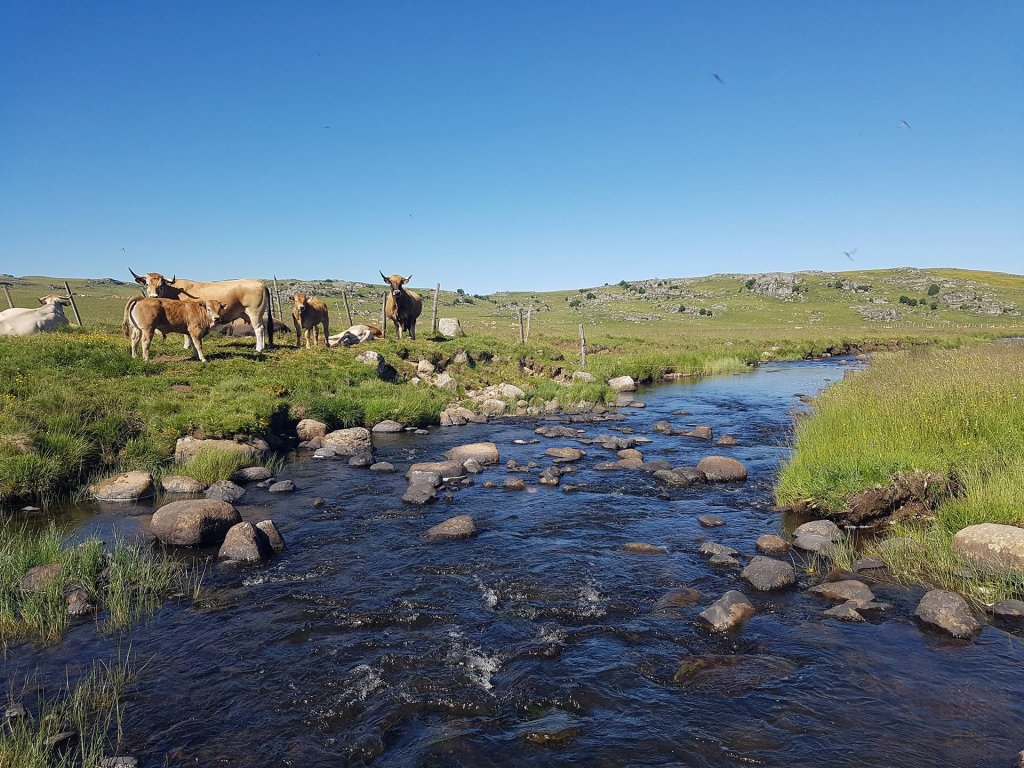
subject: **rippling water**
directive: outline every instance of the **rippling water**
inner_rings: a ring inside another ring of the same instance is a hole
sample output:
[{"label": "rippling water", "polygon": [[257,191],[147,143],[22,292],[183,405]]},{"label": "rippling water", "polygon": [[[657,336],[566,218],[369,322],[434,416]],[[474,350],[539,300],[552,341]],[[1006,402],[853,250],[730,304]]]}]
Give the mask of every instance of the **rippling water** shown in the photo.
[{"label": "rippling water", "polygon": [[[534,493],[481,488],[481,481],[506,477],[505,467],[488,469],[475,486],[423,509],[402,505],[403,472],[410,462],[437,459],[453,444],[494,439],[504,460],[551,462],[539,456],[546,447],[576,444],[563,438],[516,446],[513,439],[533,439],[535,423],[524,419],[447,429],[423,436],[380,436],[377,455],[399,467],[395,476],[378,476],[340,463],[296,462],[285,471],[301,489],[287,498],[250,490],[240,511],[247,520],[275,519],[289,549],[264,567],[210,569],[200,604],[167,606],[130,636],[133,654],[148,661],[124,717],[126,749],[145,765],[304,766],[372,765],[381,766],[1009,766],[1024,743],[1024,647],[1019,638],[989,626],[971,643],[957,643],[918,629],[911,618],[921,591],[877,586],[876,594],[896,608],[882,620],[853,626],[820,619],[825,604],[799,590],[749,595],[758,612],[739,635],[718,638],[693,626],[696,614],[729,588],[743,588],[736,570],[713,570],[696,550],[708,538],[753,555],[755,538],[793,523],[770,511],[773,475],[787,452],[796,392],[813,393],[844,371],[831,362],[766,365],[754,373],[649,388],[636,395],[648,404],[624,422],[584,426],[589,436],[626,426],[654,441],[637,447],[649,458],[691,465],[708,453],[723,452],[747,464],[752,476],[745,485],[666,490],[640,471],[596,472],[589,468],[613,455],[593,445],[570,482],[590,485],[570,495],[525,476]],[[117,650],[118,639],[102,636],[86,621],[54,649],[20,645],[3,664],[2,685],[36,669],[53,681]],[[81,534],[146,533],[151,508],[69,511],[64,520]],[[740,447],[719,449],[697,440],[648,433],[662,417],[676,424],[705,423],[740,440]],[[473,540],[437,543],[421,539],[427,528],[455,514],[472,514],[481,533]],[[653,608],[660,597],[685,586],[703,593],[695,603]],[[627,554],[618,548],[634,540],[665,546],[668,556]],[[725,518],[725,527],[702,529],[696,517],[709,512]],[[327,507],[312,509],[313,496],[325,497]]]}]

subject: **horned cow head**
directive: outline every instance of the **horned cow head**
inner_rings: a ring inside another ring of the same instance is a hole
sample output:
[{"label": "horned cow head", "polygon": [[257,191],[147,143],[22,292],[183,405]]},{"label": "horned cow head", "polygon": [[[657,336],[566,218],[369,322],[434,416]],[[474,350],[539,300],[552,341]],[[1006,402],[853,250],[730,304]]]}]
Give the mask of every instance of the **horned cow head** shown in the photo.
[{"label": "horned cow head", "polygon": [[68,306],[71,302],[70,297],[65,297],[54,294],[50,294],[38,299],[39,303],[44,306],[49,305],[59,305]]},{"label": "horned cow head", "polygon": [[139,275],[129,268],[129,270],[137,283],[144,287],[146,297],[152,297],[175,298],[167,289],[170,285],[174,283],[176,279],[176,274],[169,280],[159,273],[155,273],[151,272],[144,275]]},{"label": "horned cow head", "polygon": [[385,276],[382,271],[379,270],[384,282],[384,284],[390,286],[392,295],[397,298],[404,292],[403,285],[409,282],[411,275],[407,277],[403,277],[397,274],[389,276]]},{"label": "horned cow head", "polygon": [[290,297],[294,303],[295,309],[301,314],[307,309],[307,296],[301,293],[297,293]]}]

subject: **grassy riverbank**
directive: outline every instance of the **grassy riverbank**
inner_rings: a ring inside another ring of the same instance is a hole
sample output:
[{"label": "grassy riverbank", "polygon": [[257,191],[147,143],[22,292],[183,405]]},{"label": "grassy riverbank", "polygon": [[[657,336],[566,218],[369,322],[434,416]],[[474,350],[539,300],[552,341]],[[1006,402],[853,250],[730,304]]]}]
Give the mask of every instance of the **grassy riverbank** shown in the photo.
[{"label": "grassy riverbank", "polygon": [[809,501],[824,509],[841,510],[851,494],[878,484],[887,484],[901,471],[939,472],[950,480],[955,491],[938,503],[932,523],[897,523],[890,535],[912,539],[919,544],[896,548],[883,554],[895,576],[952,588],[980,599],[1006,597],[1024,590],[1024,578],[1007,574],[980,576],[949,551],[950,539],[965,526],[986,522],[1024,526],[1024,345],[996,344],[957,350],[928,349],[877,357],[868,369],[831,387],[814,403],[814,412],[797,425],[794,458],[781,471],[777,494],[780,504]]}]

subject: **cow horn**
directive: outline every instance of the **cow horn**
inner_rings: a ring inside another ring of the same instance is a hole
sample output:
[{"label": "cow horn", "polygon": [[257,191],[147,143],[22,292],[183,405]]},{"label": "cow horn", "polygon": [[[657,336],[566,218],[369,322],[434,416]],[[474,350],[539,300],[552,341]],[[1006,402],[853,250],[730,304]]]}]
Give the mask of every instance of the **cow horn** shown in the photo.
[{"label": "cow horn", "polygon": [[168,282],[173,283],[176,281],[176,272],[172,277],[172,279]]},{"label": "cow horn", "polygon": [[129,270],[135,279],[138,280],[140,279],[140,276],[137,274],[129,267]]},{"label": "cow horn", "polygon": [[402,282],[404,283],[408,283],[411,279],[412,275],[410,274],[409,276],[404,278]]},{"label": "cow horn", "polygon": [[387,283],[389,282],[389,279],[384,275],[382,271],[379,270],[381,276],[383,280]]}]

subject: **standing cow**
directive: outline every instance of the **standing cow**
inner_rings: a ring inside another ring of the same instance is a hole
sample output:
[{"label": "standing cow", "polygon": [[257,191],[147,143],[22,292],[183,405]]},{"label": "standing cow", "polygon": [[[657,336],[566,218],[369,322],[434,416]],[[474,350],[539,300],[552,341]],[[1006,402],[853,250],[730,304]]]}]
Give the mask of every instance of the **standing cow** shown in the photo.
[{"label": "standing cow", "polygon": [[386,301],[385,315],[395,324],[397,336],[401,341],[403,329],[408,331],[411,339],[415,340],[415,329],[417,320],[422,310],[422,300],[420,296],[404,287],[412,277],[403,277],[399,275],[385,276],[380,272],[385,284],[391,288]]},{"label": "standing cow", "polygon": [[311,350],[310,339],[310,333],[312,329],[314,340],[314,346],[319,344],[319,325],[323,326],[325,345],[329,346],[328,340],[329,334],[329,315],[327,306],[321,299],[314,297],[308,297],[304,294],[298,293],[291,297],[293,302],[292,315],[296,336],[296,348],[301,347],[301,337],[305,336],[306,348]]},{"label": "standing cow", "polygon": [[[169,280],[159,273],[147,273],[141,276],[129,269],[138,284],[144,286],[146,297],[172,299],[212,300],[222,303],[225,307],[220,322],[227,323],[241,317],[247,317],[255,332],[257,353],[263,351],[267,344],[273,345],[273,323],[271,299],[269,289],[261,279],[245,279],[205,282],[173,277]],[[185,348],[190,348],[189,340],[186,335]]]},{"label": "standing cow", "polygon": [[35,308],[12,308],[0,312],[0,335],[7,336],[27,336],[39,331],[51,331],[60,326],[70,325],[63,312],[63,307],[71,303],[70,298],[51,294],[38,299],[42,306]]},{"label": "standing cow", "polygon": [[221,320],[225,305],[215,300],[197,301],[142,297],[136,297],[129,300],[124,310],[123,329],[125,336],[130,336],[132,357],[136,358],[138,348],[141,341],[143,359],[149,361],[150,346],[155,332],[167,333],[181,333],[185,335],[187,345],[191,346],[200,361],[206,362],[201,341],[215,323]]}]

